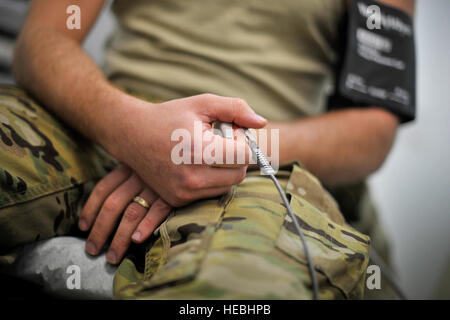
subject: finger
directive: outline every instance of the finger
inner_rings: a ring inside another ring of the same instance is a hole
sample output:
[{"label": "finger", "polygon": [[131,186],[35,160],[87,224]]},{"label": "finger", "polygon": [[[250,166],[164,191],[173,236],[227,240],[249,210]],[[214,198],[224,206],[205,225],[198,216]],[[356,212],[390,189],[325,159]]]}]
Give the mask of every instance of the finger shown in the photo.
[{"label": "finger", "polygon": [[143,187],[139,178],[134,173],[130,178],[121,185],[107,197],[96,219],[93,227],[88,237],[86,245],[86,250],[89,254],[94,255],[98,254],[105,244],[109,236],[113,230],[119,217],[127,206],[135,196],[140,193]]},{"label": "finger", "polygon": [[230,192],[232,188],[231,186],[227,187],[218,187],[198,190],[192,191],[184,191],[180,194],[176,195],[172,194],[166,195],[165,199],[168,203],[174,207],[181,207],[199,199],[212,198],[225,194]]},{"label": "finger", "polygon": [[143,219],[139,224],[132,236],[132,241],[137,243],[141,243],[145,241],[152,233],[156,228],[168,215],[172,209],[172,207],[159,197],[152,205],[150,209]]},{"label": "finger", "polygon": [[126,180],[129,178],[132,172],[127,166],[121,165],[115,169],[99,181],[94,188],[82,210],[78,224],[80,229],[83,231],[89,230],[93,223],[101,206],[107,197],[119,186]]},{"label": "finger", "polygon": [[209,165],[216,167],[237,168],[246,166],[251,163],[252,156],[251,151],[246,140],[243,129],[239,128],[234,130],[233,131],[233,138],[224,138],[216,134],[214,134],[209,130],[204,132],[203,137],[203,163]]},{"label": "finger", "polygon": [[194,191],[204,189],[228,187],[238,184],[243,181],[246,175],[247,167],[231,168],[222,168],[206,166],[195,166],[191,175],[190,184],[186,187]]},{"label": "finger", "polygon": [[195,192],[195,199],[199,199],[214,198],[228,193],[232,191],[232,186],[229,186],[225,187],[216,187],[199,190]]},{"label": "finger", "polygon": [[208,118],[208,122],[212,122],[218,120],[226,122],[234,123],[242,127],[253,128],[261,128],[267,124],[267,120],[254,112],[252,108],[243,100],[238,98],[223,97],[210,94],[199,95],[201,111]]},{"label": "finger", "polygon": [[[132,201],[126,209],[123,215],[119,226],[107,253],[106,258],[110,263],[115,264],[119,263],[122,259],[131,242],[131,236],[149,209],[133,201]],[[147,201],[150,207],[158,197],[152,190],[147,188],[138,195]]]}]

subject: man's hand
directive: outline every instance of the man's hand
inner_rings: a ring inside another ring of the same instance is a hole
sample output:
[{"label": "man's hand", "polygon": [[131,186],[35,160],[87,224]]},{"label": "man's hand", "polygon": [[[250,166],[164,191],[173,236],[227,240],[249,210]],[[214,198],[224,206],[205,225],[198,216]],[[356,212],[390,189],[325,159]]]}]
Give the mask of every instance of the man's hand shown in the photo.
[{"label": "man's hand", "polygon": [[[113,264],[119,263],[122,259],[132,240],[137,243],[141,243],[147,239],[155,229],[167,216],[172,208],[143,183],[128,167],[121,165],[102,179],[95,187],[84,207],[79,220],[79,226],[81,230],[86,231],[91,230],[86,243],[86,251],[93,256],[100,253],[119,220],[120,221],[106,256],[107,260]],[[137,195],[146,200],[151,208],[147,209],[141,205],[131,200]]]},{"label": "man's hand", "polygon": [[[250,158],[250,151],[245,143],[245,139],[238,139],[231,142],[217,135],[212,137],[209,133],[214,121],[219,120],[226,122],[233,122],[242,127],[261,128],[266,124],[266,120],[255,114],[251,108],[241,99],[221,97],[210,94],[205,94],[197,96],[169,101],[161,104],[153,104],[137,99],[117,109],[114,115],[108,117],[111,129],[103,140],[105,148],[121,161],[131,167],[137,175],[163,199],[173,206],[181,206],[198,199],[216,196],[228,192],[232,186],[241,182],[245,177],[248,162]],[[201,143],[204,147],[200,151],[201,164],[175,164],[171,158],[172,149],[176,143],[170,140],[175,129],[186,129],[190,134],[193,158],[196,154],[195,146]],[[203,151],[211,142],[224,148],[223,153],[232,151],[235,160],[240,150],[245,150],[245,163],[231,165],[213,164],[207,164],[209,159],[203,158]],[[194,134],[194,121],[201,123],[201,135]]]}]

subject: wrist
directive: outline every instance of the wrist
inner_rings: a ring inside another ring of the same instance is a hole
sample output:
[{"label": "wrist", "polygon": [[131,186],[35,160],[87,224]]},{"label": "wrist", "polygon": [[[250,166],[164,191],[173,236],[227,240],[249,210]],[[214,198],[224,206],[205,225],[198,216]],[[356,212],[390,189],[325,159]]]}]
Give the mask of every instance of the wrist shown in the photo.
[{"label": "wrist", "polygon": [[141,112],[145,109],[146,113],[153,111],[153,104],[150,103],[132,96],[116,88],[114,88],[112,92],[110,92],[107,105],[99,122],[101,123],[97,131],[97,141],[106,151],[119,160],[124,162],[123,155],[127,155],[126,146],[130,145],[131,138],[130,135],[135,130],[135,126],[141,117]]},{"label": "wrist", "polygon": [[[300,140],[303,138],[297,134],[298,126],[292,123],[286,122],[271,122],[266,127],[268,130],[267,136],[268,142],[268,152],[278,152],[278,160],[280,165],[299,159],[298,154],[298,149],[301,144]],[[274,129],[278,130],[278,139],[272,142],[272,134],[271,130]]]}]

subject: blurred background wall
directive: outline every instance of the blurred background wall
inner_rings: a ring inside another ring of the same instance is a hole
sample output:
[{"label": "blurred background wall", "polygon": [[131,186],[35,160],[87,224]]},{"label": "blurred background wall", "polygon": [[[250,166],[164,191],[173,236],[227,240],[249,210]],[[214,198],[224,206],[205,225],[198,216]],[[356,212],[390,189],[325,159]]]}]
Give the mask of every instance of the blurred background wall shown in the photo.
[{"label": "blurred background wall", "polygon": [[[450,0],[417,0],[416,13],[416,29],[418,80],[418,115],[416,121],[401,128],[392,152],[381,170],[370,179],[373,195],[380,212],[383,223],[391,236],[393,247],[393,259],[401,284],[409,298],[424,299],[436,297],[439,290],[440,296],[450,299],[450,282],[445,283],[441,280],[443,274],[450,271],[450,34]],[[12,51],[15,35],[19,31],[28,0],[0,0],[0,82],[11,82],[8,66],[12,58]],[[108,4],[84,45],[85,49],[98,64],[102,63],[103,45],[110,32],[114,30],[115,23]]]},{"label": "blurred background wall", "polygon": [[383,168],[371,178],[373,193],[386,228],[390,231],[394,246],[393,255],[402,286],[411,298],[429,298],[434,296],[443,268],[450,268],[450,110],[450,0],[418,0],[416,8],[416,29],[418,80],[417,85],[418,90],[417,119],[414,123],[404,126],[399,132],[397,140],[392,151]]}]

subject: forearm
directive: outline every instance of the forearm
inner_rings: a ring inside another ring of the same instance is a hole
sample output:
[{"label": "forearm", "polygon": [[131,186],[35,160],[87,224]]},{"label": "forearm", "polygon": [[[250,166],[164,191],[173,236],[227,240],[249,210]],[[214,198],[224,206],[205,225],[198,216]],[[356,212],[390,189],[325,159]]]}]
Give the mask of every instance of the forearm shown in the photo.
[{"label": "forearm", "polygon": [[96,65],[83,51],[78,42],[46,27],[37,27],[22,33],[17,43],[13,70],[17,82],[31,93],[46,107],[68,124],[84,135],[108,149],[113,143],[114,138],[111,134],[111,127],[120,124],[114,119],[119,119],[126,115],[122,110],[127,104],[128,100],[133,99],[110,84]]},{"label": "forearm", "polygon": [[279,147],[280,164],[294,160],[299,160],[324,183],[328,185],[340,185],[360,181],[379,168],[386,157],[393,143],[398,122],[394,116],[383,110],[374,108],[370,109],[350,109],[328,113],[320,116],[283,123],[270,123],[269,128],[280,128]]}]

